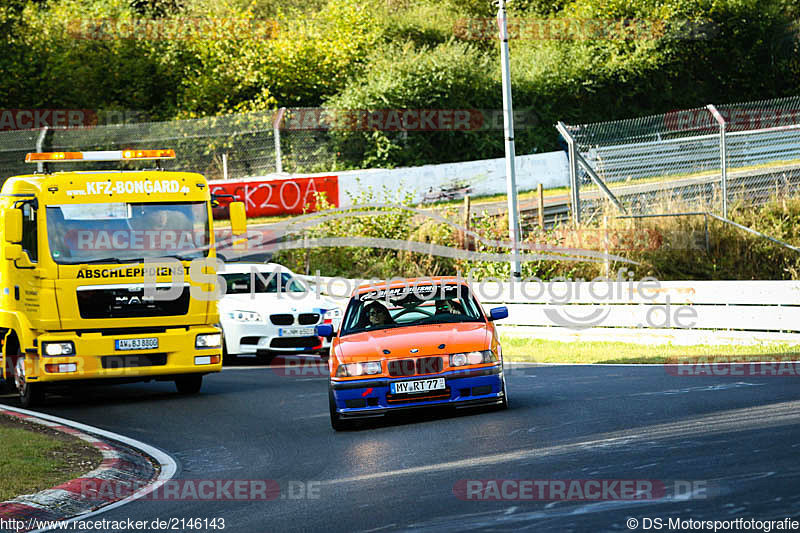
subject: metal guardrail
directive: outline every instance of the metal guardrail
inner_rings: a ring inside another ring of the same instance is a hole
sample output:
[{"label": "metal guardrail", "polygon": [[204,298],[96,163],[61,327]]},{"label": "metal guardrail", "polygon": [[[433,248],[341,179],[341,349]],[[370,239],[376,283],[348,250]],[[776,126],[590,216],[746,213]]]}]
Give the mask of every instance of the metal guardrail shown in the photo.
[{"label": "metal guardrail", "polygon": [[[584,156],[601,178],[608,182],[615,182],[654,177],[665,177],[703,172],[709,170],[719,170],[719,134],[697,136],[622,145],[596,147],[584,152]],[[731,170],[743,167],[773,164],[777,161],[787,161],[800,160],[800,125],[785,130],[770,132],[735,132],[727,134],[728,166]]]}]

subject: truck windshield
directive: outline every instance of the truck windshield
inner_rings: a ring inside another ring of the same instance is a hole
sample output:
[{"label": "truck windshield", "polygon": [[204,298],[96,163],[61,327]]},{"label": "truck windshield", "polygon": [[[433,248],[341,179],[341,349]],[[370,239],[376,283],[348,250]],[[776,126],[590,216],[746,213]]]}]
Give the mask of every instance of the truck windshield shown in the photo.
[{"label": "truck windshield", "polygon": [[180,259],[190,259],[207,256],[210,242],[207,205],[203,202],[175,203],[119,203],[73,204],[46,207],[47,234],[51,257],[59,264],[67,264],[113,262],[134,262],[149,258],[176,257]]}]

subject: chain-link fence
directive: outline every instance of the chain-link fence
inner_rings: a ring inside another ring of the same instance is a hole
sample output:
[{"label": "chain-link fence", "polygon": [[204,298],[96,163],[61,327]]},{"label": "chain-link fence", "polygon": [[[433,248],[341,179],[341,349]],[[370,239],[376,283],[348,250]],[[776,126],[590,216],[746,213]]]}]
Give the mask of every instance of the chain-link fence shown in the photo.
[{"label": "chain-link fence", "polygon": [[572,147],[570,163],[573,200],[580,208],[574,211],[575,220],[589,220],[603,202],[616,200],[624,211],[632,213],[673,213],[695,210],[709,211],[726,217],[729,202],[762,203],[772,196],[795,191],[800,185],[800,97],[683,110],[642,118],[574,126],[559,124],[558,129]]},{"label": "chain-link fence", "polygon": [[[327,132],[319,129],[279,130],[283,123],[276,123],[276,112],[265,112],[208,117],[199,119],[103,125],[88,127],[8,131],[0,132],[0,181],[10,176],[30,173],[36,170],[35,166],[24,163],[25,153],[37,151],[74,151],[161,148],[174,148],[177,154],[177,159],[161,163],[166,169],[200,172],[210,179],[230,179],[264,175],[281,171],[288,172],[328,170],[334,165]],[[119,163],[102,163],[92,162],[91,169],[119,168]],[[69,168],[89,168],[89,164],[76,163]],[[276,145],[276,132],[280,141]]]}]

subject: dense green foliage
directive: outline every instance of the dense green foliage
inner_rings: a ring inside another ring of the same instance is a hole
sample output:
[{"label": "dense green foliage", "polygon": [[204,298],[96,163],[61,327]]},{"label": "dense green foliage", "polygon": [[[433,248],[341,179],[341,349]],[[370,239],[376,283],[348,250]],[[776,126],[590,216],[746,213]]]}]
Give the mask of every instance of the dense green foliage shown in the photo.
[{"label": "dense green foliage", "polygon": [[[0,108],[70,108],[135,111],[153,119],[205,116],[279,107],[321,106],[356,109],[497,109],[501,108],[499,47],[494,36],[492,3],[487,0],[319,0],[291,3],[274,0],[5,0],[0,7],[0,27],[5,37],[0,46]],[[512,30],[511,52],[514,105],[536,119],[521,122],[516,133],[518,154],[557,149],[554,121],[587,122],[651,114],[680,108],[784,96],[800,93],[800,67],[796,3],[788,0],[516,0],[511,3]],[[333,132],[338,167],[393,166],[493,157],[502,154],[501,133],[496,129],[470,132]],[[634,31],[610,31],[612,21],[633,21]],[[584,21],[599,21],[604,31],[596,34]],[[125,31],[134,23],[160,29]],[[565,36],[554,29],[572,27]]]}]

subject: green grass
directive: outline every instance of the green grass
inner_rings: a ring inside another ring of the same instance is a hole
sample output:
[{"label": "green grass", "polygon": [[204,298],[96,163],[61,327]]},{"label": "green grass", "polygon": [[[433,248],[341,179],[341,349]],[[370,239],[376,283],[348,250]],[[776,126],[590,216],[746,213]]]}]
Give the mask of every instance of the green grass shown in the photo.
[{"label": "green grass", "polygon": [[740,361],[766,360],[770,358],[792,358],[800,360],[800,345],[782,344],[770,344],[750,346],[726,345],[722,346],[704,345],[680,346],[670,344],[662,345],[644,345],[616,342],[564,342],[516,337],[503,337],[502,342],[504,356],[508,361],[523,362],[558,363],[648,363],[659,364],[677,360],[684,357],[719,356],[726,358],[733,357]]},{"label": "green grass", "polygon": [[99,452],[91,446],[73,437],[52,436],[30,426],[10,418],[0,416],[0,484],[0,502],[25,494],[34,493],[60,484],[80,476],[98,465],[102,458]]}]

